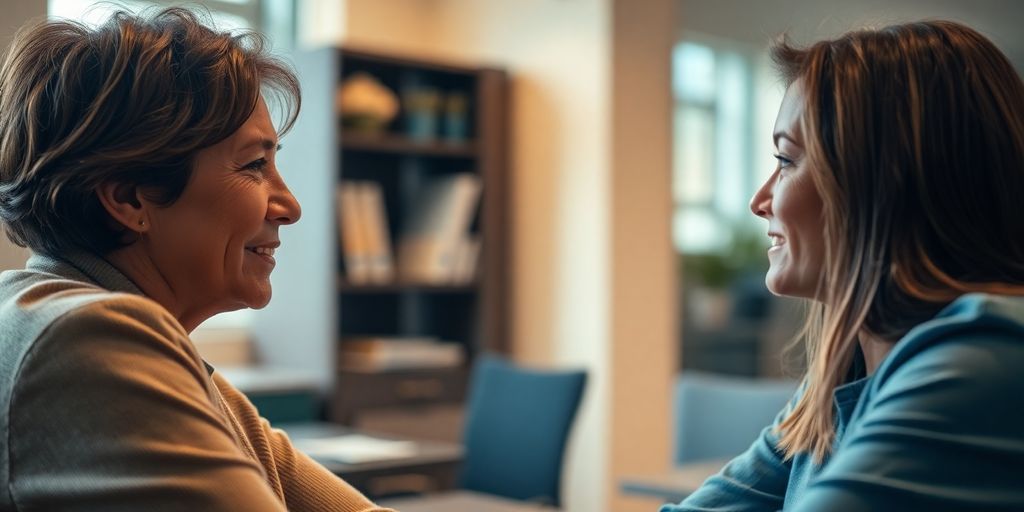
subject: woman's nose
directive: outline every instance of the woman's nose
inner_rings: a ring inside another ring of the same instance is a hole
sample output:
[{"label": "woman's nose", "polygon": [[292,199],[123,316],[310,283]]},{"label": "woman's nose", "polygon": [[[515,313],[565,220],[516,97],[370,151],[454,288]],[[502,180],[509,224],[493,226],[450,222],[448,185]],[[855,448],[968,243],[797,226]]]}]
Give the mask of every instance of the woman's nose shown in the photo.
[{"label": "woman's nose", "polygon": [[750,204],[750,209],[754,215],[767,219],[771,212],[771,204],[772,200],[771,185],[774,180],[774,172],[762,185],[755,193],[752,198]]},{"label": "woman's nose", "polygon": [[271,203],[268,213],[268,219],[278,224],[283,225],[292,224],[298,221],[301,216],[301,206],[282,179],[278,181],[275,192],[270,199]]}]

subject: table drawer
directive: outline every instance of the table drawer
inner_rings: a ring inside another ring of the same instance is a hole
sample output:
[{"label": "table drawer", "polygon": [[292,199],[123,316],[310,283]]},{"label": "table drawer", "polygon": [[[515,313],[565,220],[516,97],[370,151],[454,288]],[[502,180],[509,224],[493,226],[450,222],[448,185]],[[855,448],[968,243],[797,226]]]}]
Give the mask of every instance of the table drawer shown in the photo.
[{"label": "table drawer", "polygon": [[375,408],[446,403],[459,403],[464,400],[467,380],[466,371],[460,367],[449,369],[436,369],[408,370],[381,372],[352,372],[344,371],[339,373],[332,399],[332,416],[335,421],[348,423],[358,410]]}]

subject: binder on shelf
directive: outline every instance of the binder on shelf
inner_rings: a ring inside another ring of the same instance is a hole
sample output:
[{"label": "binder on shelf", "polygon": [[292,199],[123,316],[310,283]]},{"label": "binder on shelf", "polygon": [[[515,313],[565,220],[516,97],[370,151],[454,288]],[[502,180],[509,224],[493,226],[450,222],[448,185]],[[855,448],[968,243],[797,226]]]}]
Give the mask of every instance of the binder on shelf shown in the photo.
[{"label": "binder on shelf", "polygon": [[370,282],[370,270],[368,258],[365,227],[366,223],[362,216],[363,209],[359,207],[358,190],[360,184],[350,181],[343,181],[338,186],[336,192],[336,200],[342,250],[347,280],[354,284],[364,284]]},{"label": "binder on shelf", "polygon": [[366,223],[364,227],[367,234],[367,255],[370,281],[381,284],[391,283],[394,279],[394,270],[387,216],[381,187],[379,183],[371,181],[361,183],[357,189],[359,196],[358,201],[361,208],[362,217]]},{"label": "binder on shelf", "polygon": [[404,281],[433,284],[452,283],[456,277],[455,272],[460,242],[467,236],[477,210],[481,189],[480,177],[471,173],[460,173],[435,179],[427,185],[414,204],[406,223],[406,228],[400,237],[398,260],[399,273]]},{"label": "binder on shelf", "polygon": [[342,340],[339,356],[341,367],[352,370],[363,371],[375,371],[417,368],[438,368],[455,367],[461,365],[464,358],[462,346],[456,343],[443,342],[431,337],[355,337]]},{"label": "binder on shelf", "polygon": [[453,283],[463,285],[472,283],[476,276],[481,244],[479,236],[464,236],[458,241],[456,252],[452,279]]}]

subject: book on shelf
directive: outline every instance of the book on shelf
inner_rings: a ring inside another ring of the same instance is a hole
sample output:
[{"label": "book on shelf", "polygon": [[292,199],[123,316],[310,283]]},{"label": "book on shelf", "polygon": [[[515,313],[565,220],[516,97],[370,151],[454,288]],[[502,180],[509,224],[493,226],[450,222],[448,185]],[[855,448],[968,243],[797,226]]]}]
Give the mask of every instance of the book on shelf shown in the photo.
[{"label": "book on shelf", "polygon": [[394,269],[387,215],[384,203],[383,192],[380,184],[372,181],[366,181],[358,188],[361,211],[364,215],[366,223],[368,263],[369,267],[370,280],[375,283],[391,283],[394,279]]},{"label": "book on shelf", "polygon": [[452,276],[452,282],[455,284],[468,284],[474,281],[481,248],[480,236],[467,235],[460,238],[456,246]]},{"label": "book on shelf", "polygon": [[451,342],[445,342],[429,337],[353,337],[342,340],[339,356],[342,368],[360,371],[377,371],[398,369],[455,367],[462,364],[464,357],[461,345]]},{"label": "book on shelf", "polygon": [[370,268],[368,258],[366,224],[359,206],[361,202],[358,198],[359,183],[351,181],[344,181],[336,188],[336,200],[341,242],[347,280],[354,284],[362,284],[370,282]]},{"label": "book on shelf", "polygon": [[388,283],[394,281],[394,268],[387,217],[382,190],[380,184],[372,181],[347,181],[342,182],[338,187],[337,199],[342,242],[342,249],[348,281],[353,284]]},{"label": "book on shelf", "polygon": [[457,278],[456,270],[461,246],[467,238],[478,208],[481,191],[480,177],[472,173],[459,173],[436,178],[427,184],[415,202],[406,221],[406,228],[399,237],[398,262],[399,275],[406,281],[433,284],[453,284]]}]

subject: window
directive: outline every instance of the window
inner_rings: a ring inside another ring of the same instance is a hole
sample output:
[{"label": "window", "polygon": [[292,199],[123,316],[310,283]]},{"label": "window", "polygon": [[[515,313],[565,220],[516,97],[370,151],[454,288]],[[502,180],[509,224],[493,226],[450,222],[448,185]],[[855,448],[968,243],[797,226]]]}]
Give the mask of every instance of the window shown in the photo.
[{"label": "window", "polygon": [[[222,30],[257,29],[270,37],[276,50],[292,48],[295,37],[295,0],[203,0],[185,6],[201,5],[208,8],[215,24]],[[137,12],[143,9],[166,7],[181,5],[181,1],[167,0],[120,0],[116,2],[95,0],[48,0],[48,14],[53,17],[60,17],[76,20],[95,25],[107,19],[112,11],[122,8]]]},{"label": "window", "polygon": [[784,88],[772,68],[766,51],[737,42],[689,34],[674,48],[672,66],[674,106],[673,147],[673,241],[683,267],[682,289],[684,316],[681,349],[683,368],[738,375],[778,374],[779,363],[773,354],[779,345],[770,317],[775,314],[775,301],[764,287],[763,278],[767,265],[766,223],[749,212],[749,198],[775,168],[771,133]]},{"label": "window", "polygon": [[675,206],[673,233],[676,249],[683,253],[713,253],[725,251],[733,241],[733,233],[736,227],[750,222],[747,204],[755,182],[752,156],[753,114],[753,59],[741,52],[691,40],[678,43],[673,53],[673,92],[675,99],[674,125],[673,194]]}]

